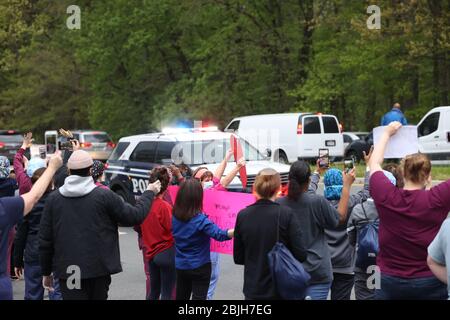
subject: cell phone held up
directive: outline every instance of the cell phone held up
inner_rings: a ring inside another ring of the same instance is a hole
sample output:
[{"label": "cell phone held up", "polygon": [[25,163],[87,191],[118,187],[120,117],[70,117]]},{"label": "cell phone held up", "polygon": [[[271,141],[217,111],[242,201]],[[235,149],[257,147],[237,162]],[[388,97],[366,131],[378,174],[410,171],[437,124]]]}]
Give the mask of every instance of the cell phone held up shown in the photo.
[{"label": "cell phone held up", "polygon": [[66,151],[65,150],[69,151],[73,151],[73,145],[71,141],[72,140],[70,140],[65,142],[59,141],[58,142],[58,149],[62,151]]},{"label": "cell phone held up", "polygon": [[329,168],[330,163],[329,158],[329,149],[319,149],[319,167],[322,168]]},{"label": "cell phone held up", "polygon": [[354,169],[354,159],[344,159],[344,170],[347,174],[348,173],[353,169]]}]

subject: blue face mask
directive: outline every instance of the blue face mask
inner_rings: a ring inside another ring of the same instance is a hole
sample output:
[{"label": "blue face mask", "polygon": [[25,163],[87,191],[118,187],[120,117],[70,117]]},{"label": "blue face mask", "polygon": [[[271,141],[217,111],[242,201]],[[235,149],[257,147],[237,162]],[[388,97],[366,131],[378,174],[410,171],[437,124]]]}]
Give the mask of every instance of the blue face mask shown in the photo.
[{"label": "blue face mask", "polygon": [[204,190],[209,189],[213,187],[213,181],[207,181],[209,182],[204,182],[203,184],[203,188]]}]

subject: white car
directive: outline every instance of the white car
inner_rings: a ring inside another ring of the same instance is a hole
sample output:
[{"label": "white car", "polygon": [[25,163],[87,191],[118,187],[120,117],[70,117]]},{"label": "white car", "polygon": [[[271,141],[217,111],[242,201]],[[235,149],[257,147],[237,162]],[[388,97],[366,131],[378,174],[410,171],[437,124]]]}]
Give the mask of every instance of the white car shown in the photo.
[{"label": "white car", "polygon": [[240,117],[232,120],[225,129],[226,132],[235,132],[263,152],[269,151],[273,157],[273,160],[282,163],[290,163],[300,159],[316,160],[319,156],[319,149],[328,149],[330,158],[343,158],[344,154],[344,141],[341,126],[336,116],[318,113],[285,113],[283,114],[268,114]]},{"label": "white car", "polygon": [[430,110],[421,120],[418,125],[419,147],[419,151],[428,155],[435,164],[443,163],[442,164],[450,162],[450,106],[442,106]]},{"label": "white car", "polygon": [[[144,192],[148,184],[149,171],[157,166],[183,162],[193,170],[200,166],[204,166],[213,172],[223,159],[230,146],[230,138],[232,134],[216,130],[204,129],[184,129],[180,130],[167,130],[163,132],[124,137],[120,139],[114,151],[108,160],[105,172],[105,178],[111,189],[127,201],[132,202],[134,198]],[[243,186],[238,175],[227,188],[231,190],[249,192],[254,182],[257,173],[261,170],[269,167],[274,169],[280,173],[283,185],[287,185],[290,166],[273,162],[257,150],[245,140],[239,139],[246,159],[247,185]],[[233,156],[226,169],[224,176],[236,165]]]}]

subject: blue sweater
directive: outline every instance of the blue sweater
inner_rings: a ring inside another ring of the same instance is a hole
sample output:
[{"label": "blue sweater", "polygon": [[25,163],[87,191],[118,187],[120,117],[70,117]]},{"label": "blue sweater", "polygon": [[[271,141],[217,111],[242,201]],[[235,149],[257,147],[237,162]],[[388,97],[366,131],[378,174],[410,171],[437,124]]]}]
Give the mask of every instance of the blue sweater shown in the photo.
[{"label": "blue sweater", "polygon": [[403,125],[407,125],[407,121],[403,113],[400,109],[396,108],[393,108],[392,110],[388,112],[382,117],[381,122],[381,126],[386,126],[390,124],[392,122],[397,121],[401,123]]},{"label": "blue sweater", "polygon": [[175,263],[177,269],[184,270],[192,270],[211,262],[210,257],[210,238],[213,238],[218,241],[226,241],[232,239],[227,236],[227,230],[222,230],[209,220],[205,214],[199,213],[188,221],[184,222],[173,216],[172,223],[172,230],[175,241],[176,253]]}]

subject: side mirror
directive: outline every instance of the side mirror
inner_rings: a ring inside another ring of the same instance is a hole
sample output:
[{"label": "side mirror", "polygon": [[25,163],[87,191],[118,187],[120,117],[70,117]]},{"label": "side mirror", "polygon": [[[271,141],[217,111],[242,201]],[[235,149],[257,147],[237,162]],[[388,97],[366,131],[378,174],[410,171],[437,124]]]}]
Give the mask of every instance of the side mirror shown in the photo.
[{"label": "side mirror", "polygon": [[266,150],[266,156],[269,158],[271,158],[272,154],[272,152],[268,147]]}]

